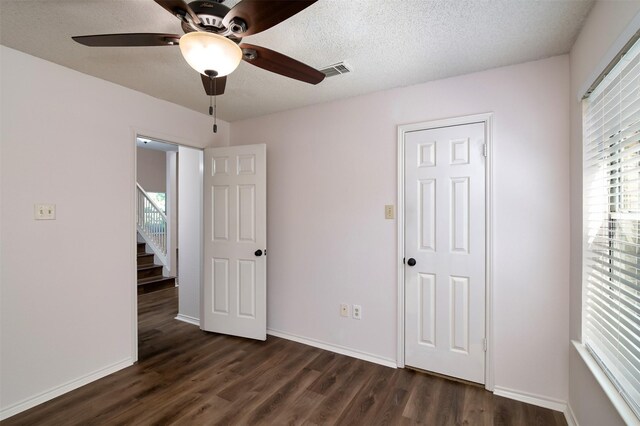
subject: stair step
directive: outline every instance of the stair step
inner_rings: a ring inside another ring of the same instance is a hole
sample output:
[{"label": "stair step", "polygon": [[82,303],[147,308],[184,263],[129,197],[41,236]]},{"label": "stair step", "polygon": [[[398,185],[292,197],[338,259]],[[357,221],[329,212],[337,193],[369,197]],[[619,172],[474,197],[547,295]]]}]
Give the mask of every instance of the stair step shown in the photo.
[{"label": "stair step", "polygon": [[147,278],[138,280],[137,293],[140,294],[144,294],[165,289],[170,288],[175,286],[175,277],[162,277],[158,278]]},{"label": "stair step", "polygon": [[154,264],[154,254],[152,253],[138,253],[137,258],[137,263],[138,267],[145,266],[149,266]]},{"label": "stair step", "polygon": [[138,265],[137,276],[138,280],[145,278],[154,277],[162,277],[162,269],[163,269],[162,265]]},{"label": "stair step", "polygon": [[138,254],[143,253],[145,253],[146,249],[146,243],[142,242],[143,243],[138,242],[137,245],[137,252]]}]

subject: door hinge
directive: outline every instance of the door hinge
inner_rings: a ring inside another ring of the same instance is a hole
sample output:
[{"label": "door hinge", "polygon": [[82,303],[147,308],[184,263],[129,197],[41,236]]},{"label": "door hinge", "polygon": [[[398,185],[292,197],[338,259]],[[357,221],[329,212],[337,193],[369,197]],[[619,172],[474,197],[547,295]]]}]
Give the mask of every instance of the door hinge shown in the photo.
[{"label": "door hinge", "polygon": [[488,156],[488,150],[486,142],[484,145],[483,143],[483,156],[486,157]]},{"label": "door hinge", "polygon": [[485,353],[487,350],[487,342],[486,338],[482,340],[483,350]]}]

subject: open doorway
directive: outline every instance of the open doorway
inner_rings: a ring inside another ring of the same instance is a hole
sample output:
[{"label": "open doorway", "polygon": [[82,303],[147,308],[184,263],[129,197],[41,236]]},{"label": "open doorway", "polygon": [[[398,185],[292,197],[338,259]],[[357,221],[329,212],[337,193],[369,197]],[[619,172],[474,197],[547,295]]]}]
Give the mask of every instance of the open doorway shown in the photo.
[{"label": "open doorway", "polygon": [[176,286],[179,282],[177,254],[178,250],[177,204],[178,198],[178,175],[177,170],[178,146],[138,136],[136,140],[136,169],[137,213],[136,217],[137,263],[137,284],[138,294],[148,293]]},{"label": "open doorway", "polygon": [[[203,151],[147,136],[137,135],[136,140],[136,201],[137,285],[137,310],[141,299],[151,294],[155,297],[162,292],[174,294],[171,298],[175,302],[177,298],[175,319],[199,326],[202,258],[202,183]],[[138,325],[135,333],[139,343],[143,336],[137,334],[142,331]]]}]

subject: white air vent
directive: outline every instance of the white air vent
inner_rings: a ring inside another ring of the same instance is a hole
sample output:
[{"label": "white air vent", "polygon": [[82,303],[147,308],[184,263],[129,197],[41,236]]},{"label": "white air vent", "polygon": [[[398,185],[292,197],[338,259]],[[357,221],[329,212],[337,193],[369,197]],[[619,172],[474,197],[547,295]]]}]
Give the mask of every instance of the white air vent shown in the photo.
[{"label": "white air vent", "polygon": [[344,74],[351,72],[350,67],[344,62],[338,62],[340,63],[333,64],[322,69],[319,71],[323,73],[328,77]]}]

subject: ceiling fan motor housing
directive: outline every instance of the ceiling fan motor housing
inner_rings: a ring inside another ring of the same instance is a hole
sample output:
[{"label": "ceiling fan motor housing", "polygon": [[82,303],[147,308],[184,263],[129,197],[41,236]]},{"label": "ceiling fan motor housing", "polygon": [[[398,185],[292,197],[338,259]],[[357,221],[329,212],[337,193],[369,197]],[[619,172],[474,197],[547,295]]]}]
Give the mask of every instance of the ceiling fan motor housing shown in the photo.
[{"label": "ceiling fan motor housing", "polygon": [[[224,18],[231,9],[221,3],[225,0],[204,1],[198,0],[189,3],[189,7],[191,8],[201,21],[200,29],[205,31],[212,32],[226,36],[243,33],[247,30],[247,25],[241,18],[234,18],[226,27],[223,23]],[[184,21],[182,26],[185,33],[197,30],[192,25]]]},{"label": "ceiling fan motor housing", "polygon": [[205,30],[212,30],[217,33],[220,30],[224,30],[223,19],[229,11],[230,8],[217,1],[198,1],[189,2],[189,6],[200,19]]}]

